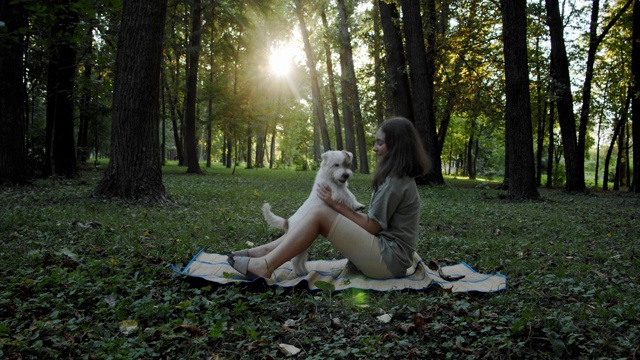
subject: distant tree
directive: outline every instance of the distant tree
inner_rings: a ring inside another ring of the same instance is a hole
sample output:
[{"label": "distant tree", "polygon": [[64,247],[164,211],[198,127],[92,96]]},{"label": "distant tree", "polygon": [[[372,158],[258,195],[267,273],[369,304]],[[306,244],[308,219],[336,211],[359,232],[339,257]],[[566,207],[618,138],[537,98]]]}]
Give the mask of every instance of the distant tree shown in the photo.
[{"label": "distant tree", "polygon": [[51,29],[51,44],[49,48],[49,57],[47,77],[46,127],[45,162],[43,172],[43,176],[57,175],[67,178],[72,178],[78,175],[74,136],[74,103],[73,94],[77,69],[75,33],[79,18],[75,1],[61,0],[53,1],[55,23]]},{"label": "distant tree", "polygon": [[633,94],[631,119],[632,123],[633,143],[633,180],[630,190],[640,194],[640,95],[640,8],[640,1],[634,1],[633,13],[632,50],[632,57],[631,61],[633,84],[632,94]]},{"label": "distant tree", "polygon": [[[409,67],[409,71],[412,94],[412,103],[415,126],[422,139],[423,144],[432,164],[432,169],[430,173],[416,180],[422,184],[440,185],[444,184],[441,168],[440,148],[438,144],[435,121],[434,104],[433,63],[428,58],[424,43],[425,39],[419,1],[401,0],[402,15],[406,45],[406,50]],[[429,15],[430,23],[433,19]],[[428,26],[435,26],[431,22]]]},{"label": "distant tree", "polygon": [[335,83],[335,77],[333,69],[333,64],[331,55],[330,38],[330,29],[329,27],[325,9],[322,7],[321,14],[321,18],[324,30],[324,38],[325,58],[327,70],[328,86],[331,106],[334,122],[334,127],[336,139],[336,149],[343,150],[344,146],[342,134],[342,128],[340,118]]},{"label": "distant tree", "polygon": [[[304,15],[304,11],[300,0],[296,0],[294,1],[296,13],[299,21],[299,26],[303,41],[311,82],[312,90],[313,109],[318,124],[324,150],[325,151],[331,150],[331,146],[323,107],[321,99],[320,87],[315,62],[307,28]],[[315,159],[315,161],[319,162],[319,158]]]},{"label": "distant tree", "polygon": [[608,23],[604,25],[600,34],[598,34],[598,28],[600,5],[600,0],[593,0],[591,8],[591,18],[589,30],[589,40],[588,45],[585,76],[582,91],[582,103],[580,115],[578,134],[578,154],[581,158],[579,162],[584,163],[584,158],[590,113],[591,109],[592,85],[593,81],[596,56],[599,47],[608,33],[630,6],[633,0],[627,0],[620,10],[614,15]]},{"label": "distant tree", "polygon": [[408,78],[407,63],[403,46],[401,33],[395,24],[399,22],[399,16],[397,6],[392,2],[388,2],[384,0],[378,0],[378,3],[385,47],[386,69],[386,86],[390,95],[388,102],[391,110],[388,116],[401,116],[409,119],[413,119],[413,113],[411,95],[411,91]]},{"label": "distant tree", "polygon": [[199,164],[199,159],[197,151],[196,122],[197,91],[199,63],[200,54],[202,10],[201,0],[194,0],[191,4],[191,10],[192,20],[191,24],[192,28],[190,36],[190,45],[187,54],[188,67],[187,82],[186,86],[187,92],[185,108],[185,123],[186,127],[185,140],[187,167],[186,172],[192,174],[202,174]]},{"label": "distant tree", "polygon": [[23,63],[23,57],[26,50],[25,37],[19,33],[27,27],[27,17],[23,2],[0,1],[0,13],[5,24],[0,29],[0,184],[6,184],[25,183],[28,178],[26,166],[25,135],[25,120],[23,116],[24,92],[23,76],[24,72]]},{"label": "distant tree", "polygon": [[508,196],[513,199],[532,198],[538,198],[539,196],[536,185],[533,151],[531,113],[529,86],[529,74],[527,53],[526,32],[527,21],[526,16],[526,0],[500,0],[503,23],[503,36],[506,91],[506,107],[505,111],[506,135],[506,150],[509,161]]},{"label": "distant tree", "polygon": [[566,170],[566,190],[572,192],[581,192],[585,190],[584,169],[583,157],[579,152],[576,131],[576,123],[573,108],[573,98],[571,90],[571,82],[569,70],[569,62],[565,45],[563,21],[560,13],[558,0],[545,0],[551,43],[551,75],[554,80],[553,91],[556,99],[556,103],[563,144]]},{"label": "distant tree", "polygon": [[359,160],[358,165],[359,172],[365,174],[369,174],[368,159],[368,153],[364,129],[364,124],[360,102],[360,97],[358,89],[353,58],[351,40],[349,29],[348,18],[344,0],[338,0],[337,3],[339,15],[339,25],[341,36],[341,41],[344,51],[344,57],[347,73],[342,75],[347,77],[345,83],[348,87],[342,89],[347,95],[349,103],[354,115],[354,122],[356,134],[358,151],[357,154]]},{"label": "distant tree", "polygon": [[167,0],[149,0],[145,1],[124,1],[117,48],[113,102],[110,162],[99,184],[93,194],[95,197],[106,198],[119,197],[126,200],[159,203],[168,201],[162,180],[161,163],[159,156],[159,99],[161,58]]}]

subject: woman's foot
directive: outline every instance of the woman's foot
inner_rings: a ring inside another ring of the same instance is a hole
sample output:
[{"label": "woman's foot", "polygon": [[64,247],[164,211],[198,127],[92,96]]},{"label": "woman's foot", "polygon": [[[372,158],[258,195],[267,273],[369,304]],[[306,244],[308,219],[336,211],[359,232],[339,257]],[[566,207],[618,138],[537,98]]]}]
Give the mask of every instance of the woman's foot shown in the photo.
[{"label": "woman's foot", "polygon": [[270,279],[272,272],[269,267],[266,259],[262,258],[255,258],[239,256],[229,256],[228,261],[231,266],[237,271],[247,278],[248,280],[252,280],[259,277]]},{"label": "woman's foot", "polygon": [[261,246],[257,246],[259,247],[238,250],[230,252],[228,256],[235,257],[244,257],[255,258],[265,256],[271,251],[267,247]]}]

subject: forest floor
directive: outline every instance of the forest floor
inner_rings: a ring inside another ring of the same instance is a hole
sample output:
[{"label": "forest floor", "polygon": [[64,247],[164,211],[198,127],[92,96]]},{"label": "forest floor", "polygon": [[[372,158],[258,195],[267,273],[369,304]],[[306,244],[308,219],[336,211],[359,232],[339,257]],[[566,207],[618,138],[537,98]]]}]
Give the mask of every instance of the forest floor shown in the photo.
[{"label": "forest floor", "polygon": [[[508,277],[506,291],[487,294],[448,294],[435,285],[424,291],[345,291],[337,293],[247,285],[195,286],[168,268],[169,263],[183,269],[200,249],[220,253],[273,239],[279,231],[266,226],[259,209],[266,200],[281,214],[292,213],[307,195],[315,173],[263,169],[255,170],[237,169],[235,174],[219,166],[207,170],[204,176],[184,175],[185,168],[166,166],[162,177],[173,204],[155,207],[94,200],[89,196],[102,175],[102,170],[84,171],[80,179],[69,181],[40,180],[27,187],[0,188],[0,358],[19,359],[68,358],[200,358],[204,359],[281,358],[286,356],[278,344],[289,344],[302,350],[296,358],[510,358],[640,358],[640,196],[623,192],[568,194],[560,190],[539,189],[543,198],[537,201],[510,201],[502,199],[496,183],[446,178],[448,186],[420,189],[422,200],[421,235],[418,250],[423,259],[447,259],[468,264],[481,273],[502,273]],[[350,182],[352,190],[364,204],[370,199],[370,176],[357,174]],[[339,257],[326,241],[317,241],[312,250],[313,259]],[[393,315],[387,324],[376,318],[381,314]]]}]

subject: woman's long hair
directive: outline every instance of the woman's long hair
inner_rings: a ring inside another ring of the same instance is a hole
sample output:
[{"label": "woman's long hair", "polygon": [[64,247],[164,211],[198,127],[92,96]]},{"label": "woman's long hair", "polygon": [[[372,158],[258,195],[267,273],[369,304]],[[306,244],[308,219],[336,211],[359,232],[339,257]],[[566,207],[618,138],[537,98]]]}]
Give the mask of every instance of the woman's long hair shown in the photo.
[{"label": "woman's long hair", "polygon": [[398,177],[416,177],[424,175],[430,170],[431,165],[418,134],[414,126],[408,119],[401,117],[394,117],[383,122],[379,128],[385,135],[385,141],[388,151],[386,155],[379,159],[372,181],[374,192],[384,182],[387,177],[395,176]]}]

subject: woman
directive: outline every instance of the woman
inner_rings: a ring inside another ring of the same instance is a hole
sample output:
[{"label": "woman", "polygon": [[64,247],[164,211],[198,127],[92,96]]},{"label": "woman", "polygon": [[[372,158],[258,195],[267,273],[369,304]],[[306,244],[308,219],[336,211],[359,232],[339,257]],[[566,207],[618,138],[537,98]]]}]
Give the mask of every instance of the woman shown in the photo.
[{"label": "woman", "polygon": [[377,155],[377,167],[372,179],[373,193],[368,214],[359,213],[342,204],[335,202],[331,197],[331,190],[327,187],[319,189],[318,196],[324,201],[324,205],[314,208],[297,225],[275,241],[255,248],[233,252],[229,256],[229,262],[235,269],[248,278],[262,277],[269,278],[275,269],[309,247],[320,234],[328,239],[334,247],[366,276],[379,279],[405,277],[407,269],[411,267],[419,233],[420,199],[414,178],[425,174],[429,169],[429,163],[418,135],[412,123],[404,118],[396,117],[383,122],[378,129],[373,150]]}]

